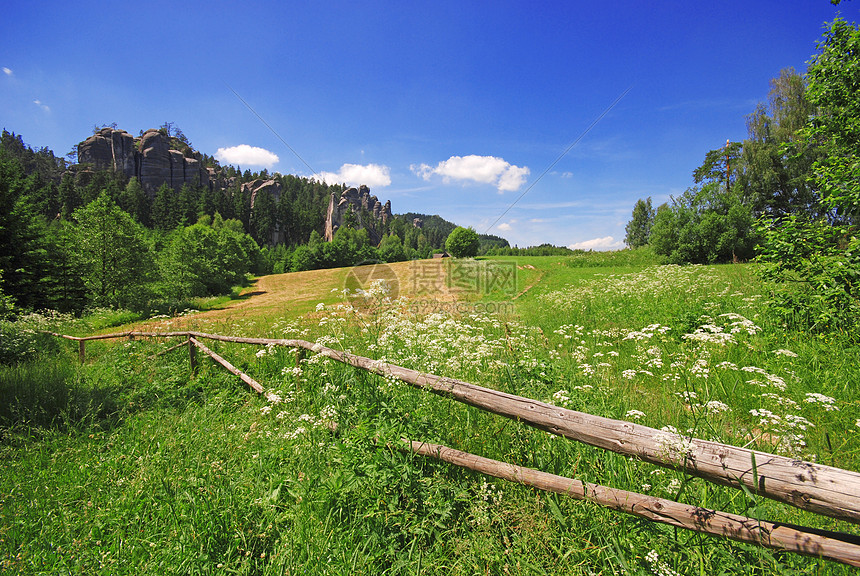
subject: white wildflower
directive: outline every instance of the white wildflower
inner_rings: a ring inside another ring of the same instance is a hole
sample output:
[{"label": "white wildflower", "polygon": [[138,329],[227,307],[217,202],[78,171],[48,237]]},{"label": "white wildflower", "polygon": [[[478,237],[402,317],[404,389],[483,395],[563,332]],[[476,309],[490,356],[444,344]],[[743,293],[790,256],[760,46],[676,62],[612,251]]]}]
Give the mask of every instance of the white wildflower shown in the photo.
[{"label": "white wildflower", "polygon": [[789,357],[796,357],[799,356],[795,353],[789,350],[785,349],[778,349],[773,351],[774,354]]},{"label": "white wildflower", "polygon": [[837,400],[819,393],[806,393],[806,399],[804,400],[806,403],[821,404],[825,411],[837,411],[840,409],[835,404]]},{"label": "white wildflower", "polygon": [[655,576],[677,576],[679,575],[664,562],[660,561],[658,554],[655,550],[651,550],[646,556],[646,560],[651,564],[651,569]]},{"label": "white wildflower", "polygon": [[689,439],[686,439],[680,435],[677,429],[670,425],[662,427],[661,432],[656,435],[654,439],[661,453],[666,454],[671,457],[682,458],[692,457],[695,446]]},{"label": "white wildflower", "polygon": [[729,406],[722,402],[715,400],[711,400],[713,401],[708,401],[705,405],[706,410],[711,414],[716,414],[730,411]]}]

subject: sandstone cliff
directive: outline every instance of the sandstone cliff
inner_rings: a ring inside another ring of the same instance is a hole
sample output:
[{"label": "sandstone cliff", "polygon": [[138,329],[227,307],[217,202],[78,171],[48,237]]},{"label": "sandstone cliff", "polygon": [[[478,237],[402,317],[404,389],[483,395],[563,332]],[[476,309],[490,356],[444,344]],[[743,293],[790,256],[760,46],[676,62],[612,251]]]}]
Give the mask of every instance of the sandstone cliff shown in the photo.
[{"label": "sandstone cliff", "polygon": [[339,201],[332,192],[327,211],[324,235],[325,241],[331,241],[338,228],[343,225],[347,214],[353,213],[357,227],[366,229],[371,243],[375,245],[381,242],[383,226],[392,218],[391,205],[389,200],[383,205],[375,195],[370,195],[368,186],[362,185],[357,189],[353,187],[347,189],[342,192]]},{"label": "sandstone cliff", "polygon": [[78,145],[78,161],[82,164],[90,164],[97,170],[111,169],[122,172],[127,178],[137,177],[146,192],[152,196],[164,182],[177,191],[181,188],[183,184],[210,186],[210,171],[203,167],[197,152],[187,158],[181,151],[171,149],[169,137],[155,129],[148,130],[137,140],[126,131],[109,128],[104,128]]}]

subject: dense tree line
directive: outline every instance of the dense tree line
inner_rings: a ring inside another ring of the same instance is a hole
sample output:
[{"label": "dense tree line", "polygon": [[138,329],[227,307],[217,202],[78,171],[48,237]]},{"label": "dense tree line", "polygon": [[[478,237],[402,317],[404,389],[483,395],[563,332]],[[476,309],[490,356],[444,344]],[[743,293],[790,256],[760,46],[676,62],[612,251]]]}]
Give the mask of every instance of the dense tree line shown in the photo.
[{"label": "dense tree line", "polygon": [[265,254],[238,220],[222,217],[216,209],[214,219],[200,209],[206,199],[203,188],[185,187],[178,193],[162,191],[151,201],[134,178],[126,182],[112,171],[68,171],[65,162],[46,149],[31,150],[19,136],[4,131],[0,137],[0,293],[6,313],[12,307],[35,310],[48,309],[77,313],[90,306],[113,306],[149,311],[153,305],[163,307],[178,306],[191,297],[223,293],[245,280],[245,274],[266,271]]},{"label": "dense tree line", "polygon": [[776,312],[788,323],[826,334],[837,332],[860,338],[860,240],[856,237],[860,216],[860,90],[860,29],[838,18],[828,26],[804,76],[788,68],[771,81],[767,103],[760,103],[747,118],[748,139],[707,152],[703,164],[693,171],[694,186],[652,212],[649,199],[638,201],[627,229],[626,245],[633,247],[647,243],[669,263],[712,263],[755,258],[764,264],[762,274],[777,285],[772,298]]},{"label": "dense tree line", "polygon": [[492,256],[569,256],[578,252],[566,247],[556,246],[546,243],[540,245],[523,248],[506,246],[504,247],[494,247],[489,249],[485,254]]},{"label": "dense tree line", "polygon": [[[296,271],[352,265],[368,261],[392,262],[427,257],[444,248],[446,240],[455,225],[437,216],[406,214],[375,223],[383,241],[373,246],[366,230],[358,229],[357,221],[370,219],[370,214],[358,214],[338,230],[332,243],[321,240],[326,208],[332,192],[338,197],[342,189],[302,177],[218,165],[216,159],[203,155],[202,163],[215,169],[218,179],[228,187],[185,184],[178,191],[165,184],[149,195],[138,180],[111,170],[95,170],[85,165],[69,165],[47,148],[32,150],[19,135],[3,131],[0,145],[0,296],[22,309],[54,309],[76,313],[88,306],[114,306],[138,309],[180,305],[189,298],[224,293],[243,281],[246,274]],[[158,129],[169,138],[170,147],[199,157],[182,131],[170,122]],[[260,179],[277,181],[282,194],[257,193],[253,204],[247,183]],[[508,246],[507,241],[497,236],[480,235],[479,251]],[[422,218],[423,225],[415,226],[414,218]]]},{"label": "dense tree line", "polygon": [[827,211],[811,178],[813,162],[821,153],[818,146],[800,135],[813,110],[806,93],[806,80],[793,69],[785,69],[771,81],[767,103],[760,103],[746,118],[748,138],[741,142],[727,142],[726,146],[706,152],[703,163],[692,172],[694,186],[654,210],[650,198],[636,202],[624,242],[631,248],[650,244],[656,253],[671,263],[709,263],[748,260],[755,256],[755,247],[763,236],[756,222],[762,219],[779,219],[792,214],[803,214],[809,217],[819,217]]}]

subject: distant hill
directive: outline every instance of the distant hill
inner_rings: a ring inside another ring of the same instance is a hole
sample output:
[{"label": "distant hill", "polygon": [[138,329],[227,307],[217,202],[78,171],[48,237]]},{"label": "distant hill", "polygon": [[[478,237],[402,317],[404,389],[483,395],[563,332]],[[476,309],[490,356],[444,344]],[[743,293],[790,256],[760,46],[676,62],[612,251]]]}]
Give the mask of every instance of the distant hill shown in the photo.
[{"label": "distant hill", "polygon": [[[430,215],[411,212],[401,214],[396,217],[421,229],[429,242],[435,249],[439,249],[444,248],[445,241],[447,237],[458,225],[446,220],[438,215]],[[479,238],[481,245],[479,252],[482,254],[493,248],[506,248],[510,246],[507,240],[499,236],[486,234],[479,234]]]}]

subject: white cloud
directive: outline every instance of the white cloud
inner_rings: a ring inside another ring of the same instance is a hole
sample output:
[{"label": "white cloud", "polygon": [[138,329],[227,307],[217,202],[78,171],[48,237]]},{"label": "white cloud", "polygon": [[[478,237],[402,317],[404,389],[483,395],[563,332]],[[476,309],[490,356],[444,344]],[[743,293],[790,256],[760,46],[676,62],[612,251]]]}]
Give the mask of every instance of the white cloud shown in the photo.
[{"label": "white cloud", "polygon": [[246,144],[225,148],[219,148],[215,154],[215,158],[220,162],[240,166],[258,166],[270,168],[279,161],[279,157],[275,154],[263,148],[250,146]]},{"label": "white cloud", "polygon": [[603,238],[596,238],[580,242],[574,243],[568,246],[571,250],[589,250],[602,251],[617,250],[624,247],[623,241],[616,241],[613,236],[608,236]]},{"label": "white cloud", "polygon": [[475,182],[494,185],[500,194],[506,191],[516,191],[524,185],[530,172],[529,168],[513,165],[501,158],[490,156],[467,155],[469,156],[453,156],[433,167],[426,164],[414,165],[410,167],[413,172],[427,181],[434,175],[442,176],[444,182],[471,180]]},{"label": "white cloud", "polygon": [[390,169],[388,166],[374,164],[360,165],[347,163],[342,165],[337,173],[323,171],[318,173],[315,178],[329,184],[335,184],[344,183],[351,186],[358,186],[363,184],[372,187],[384,187],[391,184]]},{"label": "white cloud", "polygon": [[40,100],[36,99],[36,100],[32,101],[45,112],[49,112],[51,111],[50,107],[46,105],[42,102]]},{"label": "white cloud", "polygon": [[9,76],[13,76],[13,71],[7,67],[3,67],[2,70],[5,75]]},{"label": "white cloud", "polygon": [[499,224],[497,228],[502,231],[509,231],[513,228],[512,227],[509,222],[508,224],[507,222]]}]

